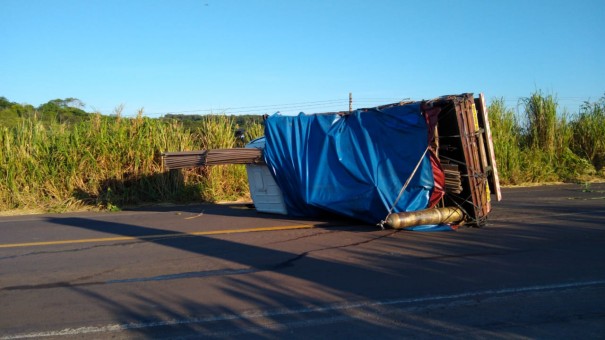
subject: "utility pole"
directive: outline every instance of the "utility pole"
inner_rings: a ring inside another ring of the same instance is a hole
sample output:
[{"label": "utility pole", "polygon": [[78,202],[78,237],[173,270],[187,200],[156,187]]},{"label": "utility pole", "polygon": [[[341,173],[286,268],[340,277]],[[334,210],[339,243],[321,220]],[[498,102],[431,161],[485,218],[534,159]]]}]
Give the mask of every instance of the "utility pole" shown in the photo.
[{"label": "utility pole", "polygon": [[349,92],[349,113],[353,112],[352,111],[352,94],[353,93]]}]

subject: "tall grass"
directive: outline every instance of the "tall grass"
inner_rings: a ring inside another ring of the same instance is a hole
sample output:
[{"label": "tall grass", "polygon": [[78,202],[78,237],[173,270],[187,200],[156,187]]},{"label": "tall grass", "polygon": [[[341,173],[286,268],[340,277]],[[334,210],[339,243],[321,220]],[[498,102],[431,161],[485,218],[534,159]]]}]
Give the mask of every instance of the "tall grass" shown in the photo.
[{"label": "tall grass", "polygon": [[593,164],[597,171],[603,170],[605,163],[605,95],[597,102],[592,103],[586,102],[582,105],[579,113],[577,117],[571,124],[571,128],[573,136],[572,149],[580,156],[588,160]]},{"label": "tall grass", "polygon": [[521,134],[518,121],[513,110],[505,106],[504,98],[495,98],[491,103],[488,109],[490,124],[492,131],[492,135],[494,142],[494,150],[497,160],[498,171],[502,179],[509,183],[515,184],[524,181],[522,166]]},{"label": "tall grass", "polygon": [[183,200],[192,198],[184,188],[184,182],[172,178],[170,174],[163,174],[159,155],[162,150],[193,149],[195,145],[191,135],[175,124],[167,124],[143,117],[140,113],[136,119],[113,118],[96,115],[90,120],[71,126],[56,123],[44,124],[34,119],[23,120],[18,128],[3,128],[0,135],[0,168],[6,181],[0,181],[0,210],[21,209],[65,210],[88,204],[104,207],[114,207],[118,205],[163,200]]},{"label": "tall grass", "polygon": [[[200,174],[201,184],[200,186],[202,197],[205,201],[231,200],[246,196],[249,192],[246,173],[245,166],[241,165],[221,165],[201,169],[193,170],[193,172]],[[212,115],[204,117],[194,135],[198,141],[201,149],[208,149],[231,148],[236,147],[235,131],[238,127],[233,116],[219,115]]]},{"label": "tall grass", "polygon": [[[117,107],[112,117],[95,114],[88,120],[71,125],[43,122],[34,117],[24,119],[14,128],[0,127],[0,173],[4,180],[0,182],[0,210],[31,209],[50,211],[74,210],[85,205],[113,209],[126,205],[147,202],[172,201],[180,202],[196,200],[213,201],[242,198],[249,194],[245,167],[241,165],[231,165],[167,172],[162,169],[161,153],[169,151],[184,151],[235,147],[234,132],[237,128],[234,118],[223,115],[216,115],[204,117],[195,131],[189,131],[176,121],[160,120],[143,117],[143,112],[139,111],[136,118],[122,118],[122,107]],[[247,127],[249,139],[262,135],[262,124],[252,123]]]},{"label": "tall grass", "polygon": [[[594,168],[587,159],[585,155],[578,152],[585,147],[578,144],[578,136],[583,134],[578,132],[581,126],[598,130],[592,125],[598,123],[592,120],[587,120],[584,124],[572,119],[567,112],[557,112],[558,104],[555,96],[542,94],[539,90],[530,96],[521,100],[525,119],[522,125],[512,109],[506,107],[502,98],[492,100],[488,109],[498,167],[501,179],[504,184],[537,183],[559,181],[585,181],[595,174]],[[586,139],[593,140],[597,138],[599,131],[595,131]],[[584,116],[580,115],[580,120],[589,114]]]},{"label": "tall grass", "polygon": [[543,150],[549,156],[554,155],[555,149],[555,136],[557,125],[557,108],[558,104],[556,98],[552,95],[543,95],[540,90],[528,97],[520,99],[524,106],[528,124],[528,132],[527,137],[532,148]]},{"label": "tall grass", "polygon": [[[88,120],[71,125],[39,121],[35,116],[21,120],[19,125],[13,128],[0,127],[0,174],[4,180],[0,181],[0,210],[31,209],[50,211],[72,210],[86,205],[114,209],[124,205],[163,201],[212,201],[236,199],[247,196],[249,192],[245,168],[241,165],[231,165],[167,172],[162,168],[161,152],[227,148],[235,147],[234,131],[238,128],[233,117],[217,115],[204,117],[195,131],[189,131],[176,121],[144,118],[141,110],[135,118],[122,118],[122,107],[117,107],[112,117],[95,114]],[[248,140],[262,135],[263,127],[256,122],[246,127]]]},{"label": "tall grass", "polygon": [[261,124],[257,122],[253,122],[253,123],[245,127],[246,135],[246,142],[249,142],[257,138],[264,136],[264,125]]}]

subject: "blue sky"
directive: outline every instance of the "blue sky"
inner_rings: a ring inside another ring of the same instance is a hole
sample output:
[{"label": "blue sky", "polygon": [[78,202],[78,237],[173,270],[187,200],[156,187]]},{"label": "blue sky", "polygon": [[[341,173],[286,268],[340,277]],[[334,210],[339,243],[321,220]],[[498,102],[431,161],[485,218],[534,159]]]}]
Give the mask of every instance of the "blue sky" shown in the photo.
[{"label": "blue sky", "polygon": [[88,110],[109,114],[122,103],[125,115],[134,115],[139,108],[152,117],[170,113],[274,113],[319,112],[348,109],[348,92],[353,92],[354,107],[368,107],[408,98],[418,100],[465,92],[484,93],[487,98],[504,97],[510,107],[516,107],[519,98],[528,96],[537,89],[558,96],[560,106],[573,113],[584,100],[597,100],[605,94],[605,0],[569,1],[486,1],[306,0],[239,0],[153,1],[119,0],[0,0],[0,95],[12,101],[37,106],[52,99],[74,97],[85,103]]}]

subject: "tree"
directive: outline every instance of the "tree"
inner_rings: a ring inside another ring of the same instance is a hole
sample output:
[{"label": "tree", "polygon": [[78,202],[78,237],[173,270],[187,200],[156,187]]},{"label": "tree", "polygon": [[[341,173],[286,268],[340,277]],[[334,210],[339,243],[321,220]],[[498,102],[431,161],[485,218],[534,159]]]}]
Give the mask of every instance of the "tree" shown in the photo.
[{"label": "tree", "polygon": [[55,99],[41,105],[37,108],[40,113],[42,121],[56,121],[62,123],[71,123],[83,120],[89,116],[89,114],[83,110],[84,105],[78,98],[68,98],[64,99]]},{"label": "tree", "polygon": [[4,97],[0,97],[0,126],[12,127],[17,125],[21,119],[26,118],[34,117],[36,112],[34,107],[30,105],[26,104],[22,105],[17,103],[11,102]]},{"label": "tree", "polygon": [[0,96],[0,110],[6,109],[7,108],[11,106],[16,103],[11,102],[6,98],[2,96]]}]

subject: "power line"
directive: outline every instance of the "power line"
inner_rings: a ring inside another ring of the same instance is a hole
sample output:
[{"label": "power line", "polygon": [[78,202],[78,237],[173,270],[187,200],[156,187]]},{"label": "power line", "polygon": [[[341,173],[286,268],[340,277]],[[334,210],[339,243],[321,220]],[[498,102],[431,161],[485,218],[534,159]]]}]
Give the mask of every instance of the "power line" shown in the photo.
[{"label": "power line", "polygon": [[[333,99],[329,100],[310,101],[291,103],[249,106],[231,107],[221,108],[199,109],[161,112],[145,113],[148,115],[175,114],[198,113],[213,113],[218,112],[226,114],[248,113],[252,114],[257,113],[265,113],[273,111],[301,111],[312,108],[316,109],[325,108],[330,108],[330,111],[345,111],[344,105],[348,103],[348,99]],[[375,98],[363,97],[358,99],[354,98],[353,102],[359,106],[373,106],[373,104],[382,104],[401,101],[402,97],[396,98]],[[341,107],[339,110],[337,107]]]},{"label": "power line", "polygon": [[[275,109],[286,108],[299,107],[306,107],[312,105],[317,105],[334,104],[339,103],[346,102],[346,99],[331,99],[333,100],[310,101],[293,103],[279,104],[264,105],[248,106],[232,107],[220,108],[198,109],[177,111],[172,112],[172,111],[165,113],[183,113],[206,112],[231,112],[234,110],[240,110],[247,109],[245,110],[255,111]],[[151,114],[164,114],[164,112],[157,112],[155,113],[148,113]],[[246,112],[244,111],[236,111],[239,112]]]},{"label": "power line", "polygon": [[[173,114],[189,114],[193,113],[206,114],[218,113],[223,114],[264,114],[278,112],[283,112],[296,113],[305,111],[305,109],[313,109],[313,113],[320,112],[330,112],[347,111],[348,99],[330,99],[326,100],[308,101],[278,104],[258,105],[218,108],[197,109],[187,110],[145,113],[145,115],[151,116]],[[358,98],[353,98],[353,104],[358,108],[364,108],[399,102],[403,100],[411,100],[410,98],[394,97],[362,97]],[[556,100],[564,102],[576,102],[580,103],[586,101],[586,97],[556,97]],[[515,102],[519,104],[520,100],[528,97],[504,97],[504,102]]]}]

